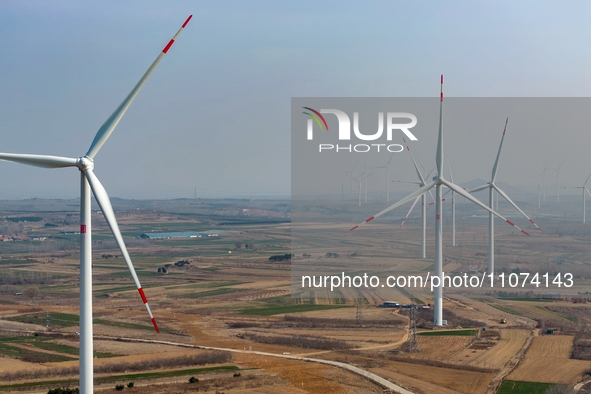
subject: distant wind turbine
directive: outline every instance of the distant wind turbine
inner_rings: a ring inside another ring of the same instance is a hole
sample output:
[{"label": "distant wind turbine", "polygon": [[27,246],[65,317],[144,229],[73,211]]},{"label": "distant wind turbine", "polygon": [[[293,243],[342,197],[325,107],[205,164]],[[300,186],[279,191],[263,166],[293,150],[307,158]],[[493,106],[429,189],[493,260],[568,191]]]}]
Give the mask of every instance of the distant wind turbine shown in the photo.
[{"label": "distant wind turbine", "polygon": [[564,163],[560,164],[557,168],[552,168],[550,169],[556,172],[555,178],[557,183],[557,201],[559,204],[560,200],[560,176],[561,167],[562,167]]},{"label": "distant wind turbine", "polygon": [[547,165],[547,161],[543,161],[543,172],[539,175],[542,176],[543,190],[543,202],[546,202],[546,194],[547,176],[548,176],[547,172],[548,168]]},{"label": "distant wind turbine", "polygon": [[585,192],[591,196],[591,192],[589,190],[586,186],[586,185],[591,177],[591,173],[587,178],[585,182],[582,186],[575,187],[571,187],[571,188],[580,189],[582,190],[582,223],[585,224],[586,222],[586,196]]},{"label": "distant wind turbine", "polygon": [[[401,228],[405,223],[418,201],[421,200],[422,202],[422,208],[421,249],[421,258],[426,259],[426,206],[427,208],[426,199],[426,192],[416,198],[410,208],[408,212],[400,225]],[[420,187],[424,187],[426,184],[425,178],[428,178],[428,174],[427,177],[424,177],[422,172],[418,167],[417,163],[405,139],[403,138],[406,148],[412,160],[418,179],[418,181],[410,182],[406,182],[416,184]],[[433,196],[430,191],[427,192],[431,195],[431,199],[434,200]]]},{"label": "distant wind turbine", "polygon": [[[498,169],[499,160],[506,132],[508,122],[508,118],[507,118],[494,165],[492,171],[490,182],[484,185],[468,191],[471,194],[489,188],[489,207],[492,209],[494,201],[494,190],[505,199],[537,228],[542,231],[540,227],[516,205],[504,191],[495,183]],[[494,215],[489,211],[489,239],[488,264],[487,273],[494,273]],[[522,232],[527,234],[523,229]]]},{"label": "distant wind turbine", "polygon": [[394,153],[392,153],[386,165],[374,167],[375,168],[386,168],[386,175],[387,195],[387,202],[390,202],[390,174],[391,170],[390,163],[394,155]]},{"label": "distant wind turbine", "polygon": [[352,180],[353,181],[357,182],[358,186],[358,206],[361,206],[362,190],[362,184],[363,180],[367,178],[372,173],[366,174],[368,173],[363,173],[357,178],[350,174],[346,173]]},{"label": "distant wind turbine", "polygon": [[[445,186],[462,196],[497,216],[512,226],[522,231],[524,234],[529,235],[518,227],[512,222],[485,205],[461,187],[443,178],[444,161],[443,140],[443,75],[441,75],[441,86],[439,112],[439,123],[437,149],[436,156],[436,165],[437,173],[433,180],[401,200],[350,229],[352,231],[382,215],[406,203],[415,199],[433,188],[436,190],[436,214],[435,249],[435,268],[434,277],[438,277],[442,282],[443,264],[442,219],[442,188]],[[443,325],[442,312],[442,287],[440,282],[439,286],[434,286],[434,325],[439,326]]]},{"label": "distant wind turbine", "polygon": [[84,156],[77,158],[71,158],[43,155],[0,153],[0,160],[2,160],[45,168],[77,167],[80,171],[81,190],[80,203],[80,318],[79,373],[80,393],[89,394],[93,393],[93,349],[92,304],[92,244],[91,221],[91,190],[114,236],[144,304],[156,331],[160,332],[153,316],[124,242],[107,192],[94,173],[94,159],[113,131],[149,77],[169,50],[175,41],[192,17],[192,14],[186,20],[124,100],[99,129],[88,151]]}]

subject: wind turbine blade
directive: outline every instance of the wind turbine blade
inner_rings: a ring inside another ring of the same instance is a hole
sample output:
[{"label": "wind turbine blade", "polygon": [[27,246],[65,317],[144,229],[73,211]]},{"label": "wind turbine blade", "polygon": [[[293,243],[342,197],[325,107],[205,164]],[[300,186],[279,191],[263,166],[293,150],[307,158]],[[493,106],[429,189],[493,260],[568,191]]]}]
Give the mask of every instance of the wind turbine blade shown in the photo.
[{"label": "wind turbine blade", "polygon": [[586,190],[590,197],[591,197],[591,192],[589,190],[589,188],[588,190],[585,186],[584,189]]},{"label": "wind turbine blade", "polygon": [[453,182],[453,177],[451,167],[449,160],[446,155],[446,158],[448,162],[448,169],[450,177],[450,180],[453,184],[454,180]]},{"label": "wind turbine blade", "polygon": [[544,231],[528,216],[512,201],[508,195],[497,186],[493,184],[494,189],[506,200],[516,209],[526,218],[539,230],[542,232]]},{"label": "wind turbine blade", "polygon": [[54,156],[45,155],[23,154],[0,153],[0,160],[8,161],[23,164],[45,168],[52,168],[75,167],[77,164],[78,159]]},{"label": "wind turbine blade", "polygon": [[404,218],[399,228],[401,228],[404,224],[407,219],[410,215],[413,209],[417,203],[422,197],[423,196],[418,196],[413,203],[410,208],[407,214]]},{"label": "wind turbine blade", "polygon": [[495,182],[498,166],[498,164],[505,136],[507,124],[508,122],[508,117],[507,117],[501,141],[499,147],[496,159],[493,168],[491,178],[491,182]]},{"label": "wind turbine blade", "polygon": [[[435,200],[431,191],[430,189],[429,192],[429,193],[433,202],[434,205],[435,201]],[[443,200],[445,200],[444,198]]]},{"label": "wind turbine blade", "polygon": [[437,184],[437,181],[433,181],[433,182],[418,189],[414,192],[387,208],[365,220],[365,221],[357,225],[350,229],[350,231],[357,229],[360,226],[373,220],[378,217],[379,217],[388,212],[421,195],[429,190]]},{"label": "wind turbine blade", "polygon": [[408,152],[412,160],[417,174],[419,178],[423,185],[426,184],[425,180],[420,170],[419,169],[414,157],[411,151],[410,152],[410,148],[406,142],[406,141],[403,137],[403,140],[406,145],[406,146]]},{"label": "wind turbine blade", "polygon": [[85,173],[89,183],[97,202],[100,207],[121,251],[133,279],[144,304],[148,312],[155,329],[159,334],[159,329],[155,319],[153,316],[147,300],[138,278],[136,272],[129,255],[116,220],[112,206],[108,195],[105,189],[91,169],[86,169]]},{"label": "wind turbine blade", "polygon": [[177,38],[193,16],[191,14],[174,36],[164,48],[152,64],[127,96],[100,128],[97,133],[86,155],[90,158],[94,158],[111,134],[147,80],[174,43]]},{"label": "wind turbine blade", "polygon": [[419,181],[412,181],[396,180],[392,180],[392,182],[404,183],[420,185],[423,184]]},{"label": "wind turbine blade", "polygon": [[526,235],[529,236],[529,233],[528,233],[517,226],[512,222],[501,215],[474,197],[469,193],[460,187],[443,179],[441,181],[449,188],[471,201],[490,212],[512,226],[519,230]]},{"label": "wind turbine blade", "polygon": [[473,189],[466,191],[469,193],[475,193],[486,189],[490,187],[490,185],[488,184],[486,184]]},{"label": "wind turbine blade", "polygon": [[443,101],[444,96],[443,89],[443,73],[441,76],[440,105],[440,111],[439,120],[438,137],[436,159],[437,175],[441,178],[443,175],[443,154],[444,156],[443,147],[443,136],[442,123]]},{"label": "wind turbine blade", "polygon": [[586,180],[583,186],[584,188],[591,177],[591,173]]}]

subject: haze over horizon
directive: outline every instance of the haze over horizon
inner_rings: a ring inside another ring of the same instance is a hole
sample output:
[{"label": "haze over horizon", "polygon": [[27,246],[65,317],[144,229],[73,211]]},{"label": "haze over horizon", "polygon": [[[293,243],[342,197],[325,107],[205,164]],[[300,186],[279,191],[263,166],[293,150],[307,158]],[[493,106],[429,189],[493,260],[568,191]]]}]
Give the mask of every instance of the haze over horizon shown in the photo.
[{"label": "haze over horizon", "polygon": [[[6,55],[0,65],[0,124],[3,152],[45,154],[78,157],[85,154],[97,130],[126,95],[189,13],[194,19],[144,87],[96,159],[96,173],[112,197],[144,199],[193,197],[196,186],[198,197],[251,197],[286,196],[290,194],[290,102],[292,97],[438,97],[440,73],[446,76],[446,97],[589,97],[591,82],[588,73],[591,51],[587,43],[591,30],[585,16],[590,14],[591,4],[574,2],[498,2],[491,4],[452,1],[415,4],[399,2],[344,3],[335,1],[290,3],[266,1],[235,1],[213,2],[90,2],[56,1],[50,3],[10,1],[0,3],[0,42]],[[510,119],[499,174],[499,182],[533,188],[540,183],[544,159],[550,168],[561,166],[561,184],[579,187],[591,171],[591,158],[587,153],[588,130],[556,130],[537,133],[512,128]],[[48,170],[0,161],[0,199],[51,198],[77,198],[80,178],[74,169]],[[500,118],[497,133],[477,133],[468,142],[446,128],[446,148],[457,184],[489,177],[505,119]],[[425,167],[432,167],[435,132],[414,144],[412,150]],[[396,161],[398,179],[415,177],[408,157],[401,154]],[[552,171],[548,180],[548,194],[556,193]]]}]

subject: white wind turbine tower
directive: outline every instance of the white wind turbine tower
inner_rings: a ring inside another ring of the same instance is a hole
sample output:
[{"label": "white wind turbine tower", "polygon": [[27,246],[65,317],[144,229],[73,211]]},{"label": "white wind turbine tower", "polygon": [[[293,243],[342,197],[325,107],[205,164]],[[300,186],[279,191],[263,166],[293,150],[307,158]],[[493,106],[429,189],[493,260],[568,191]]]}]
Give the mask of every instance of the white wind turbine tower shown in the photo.
[{"label": "white wind turbine tower", "polygon": [[543,171],[540,175],[543,179],[543,202],[546,202],[546,192],[547,176],[547,172],[548,168],[547,165],[547,161],[543,161]]},{"label": "white wind turbine tower", "polygon": [[589,190],[586,186],[586,185],[591,177],[591,173],[587,178],[583,186],[575,187],[570,187],[573,188],[578,189],[582,189],[582,194],[583,199],[582,206],[582,223],[585,224],[586,222],[586,196],[585,192],[591,196],[591,192]]},{"label": "white wind turbine tower", "polygon": [[[494,191],[495,191],[511,204],[516,209],[535,226],[538,230],[542,231],[540,227],[517,206],[501,188],[495,183],[498,169],[499,160],[507,128],[508,119],[507,117],[496,158],[492,171],[490,182],[482,186],[469,190],[469,193],[474,193],[489,188],[489,207],[493,208],[494,198]],[[489,212],[489,223],[488,266],[487,271],[489,274],[494,273],[494,218],[493,214]],[[527,234],[524,230],[521,231]]]},{"label": "white wind turbine tower", "polygon": [[556,168],[552,169],[552,170],[556,172],[556,176],[555,177],[557,184],[557,201],[559,204],[560,198],[560,176],[559,178],[561,168],[564,163],[561,164],[561,165]]},{"label": "white wind turbine tower", "polygon": [[386,168],[386,176],[387,194],[387,202],[390,202],[389,193],[390,195],[390,174],[391,170],[390,163],[394,155],[394,152],[390,157],[390,158],[385,166],[378,166],[373,168]]},{"label": "white wind turbine tower", "polygon": [[366,174],[368,173],[362,173],[359,178],[354,177],[352,171],[351,174],[347,173],[344,173],[352,179],[350,180],[357,182],[358,186],[358,206],[361,206],[362,184],[363,180],[367,178],[372,173]]},{"label": "white wind turbine tower", "polygon": [[[421,258],[426,259],[426,211],[427,207],[426,200],[426,192],[419,196],[416,197],[408,212],[399,226],[402,227],[411,213],[418,201],[421,200],[422,202],[422,224],[421,235]],[[405,144],[408,152],[411,158],[417,174],[419,181],[409,182],[416,184],[420,187],[424,187],[426,184],[425,178],[422,173],[418,167],[417,163],[405,139],[403,138]],[[430,190],[428,193],[430,194],[432,199],[434,200]]]},{"label": "white wind turbine tower", "polygon": [[[350,232],[365,224],[405,203],[415,199],[433,188],[436,190],[436,220],[435,243],[435,271],[434,275],[440,278],[442,283],[443,265],[443,261],[442,222],[441,218],[442,210],[442,188],[445,186],[490,212],[492,212],[507,223],[520,230],[525,234],[529,235],[507,219],[490,208],[457,185],[443,178],[444,159],[443,144],[443,75],[441,75],[440,109],[436,160],[436,167],[437,173],[432,182],[430,182],[391,206],[364,221],[350,229]],[[442,287],[440,282],[439,286],[434,287],[434,325],[439,326],[443,325],[442,312]]]},{"label": "white wind turbine tower", "polygon": [[38,167],[49,168],[77,167],[80,171],[81,190],[80,203],[80,311],[79,381],[81,394],[89,394],[93,393],[93,338],[92,315],[92,243],[91,220],[91,190],[115,238],[156,331],[160,332],[150,309],[119,229],[108,194],[94,173],[94,158],[111,134],[140,90],[192,17],[189,16],[174,36],[168,43],[128,95],[99,129],[88,151],[83,157],[73,158],[42,155],[0,153],[0,160],[9,161]]},{"label": "white wind turbine tower", "polygon": [[352,192],[353,176],[355,168],[359,162],[358,160],[357,162],[353,167],[351,171],[348,171],[344,172],[344,174],[350,177],[350,192]]}]

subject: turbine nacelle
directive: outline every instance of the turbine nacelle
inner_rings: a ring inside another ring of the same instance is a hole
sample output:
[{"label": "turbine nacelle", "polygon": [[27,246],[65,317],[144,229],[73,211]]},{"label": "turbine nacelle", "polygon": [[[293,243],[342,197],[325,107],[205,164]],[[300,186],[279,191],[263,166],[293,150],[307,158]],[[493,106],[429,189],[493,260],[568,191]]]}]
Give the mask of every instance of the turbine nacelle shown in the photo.
[{"label": "turbine nacelle", "polygon": [[93,159],[92,159],[87,156],[83,156],[78,159],[76,165],[81,171],[85,172],[88,170],[93,170],[94,168],[94,163]]}]

